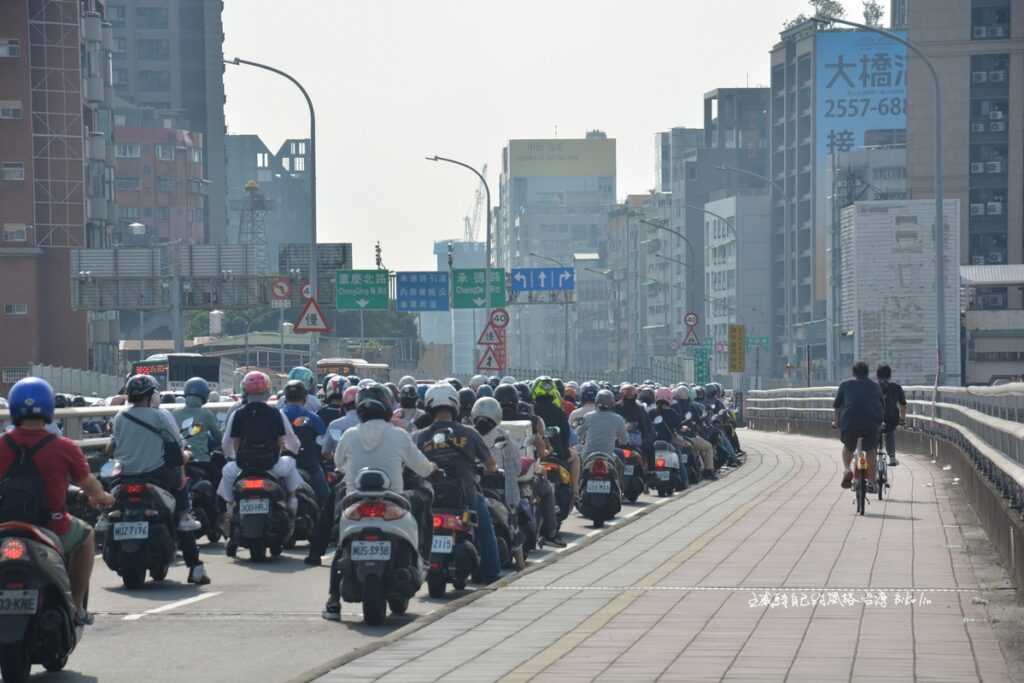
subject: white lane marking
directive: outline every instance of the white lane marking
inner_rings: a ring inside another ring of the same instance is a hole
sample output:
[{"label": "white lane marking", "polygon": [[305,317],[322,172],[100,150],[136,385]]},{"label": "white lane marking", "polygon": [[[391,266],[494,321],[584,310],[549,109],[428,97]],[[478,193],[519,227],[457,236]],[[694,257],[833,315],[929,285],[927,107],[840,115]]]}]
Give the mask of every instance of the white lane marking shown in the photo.
[{"label": "white lane marking", "polygon": [[126,621],[133,621],[141,619],[145,616],[169,611],[184,606],[202,601],[222,594],[222,592],[209,592],[174,602],[136,614],[131,614],[122,618]]}]

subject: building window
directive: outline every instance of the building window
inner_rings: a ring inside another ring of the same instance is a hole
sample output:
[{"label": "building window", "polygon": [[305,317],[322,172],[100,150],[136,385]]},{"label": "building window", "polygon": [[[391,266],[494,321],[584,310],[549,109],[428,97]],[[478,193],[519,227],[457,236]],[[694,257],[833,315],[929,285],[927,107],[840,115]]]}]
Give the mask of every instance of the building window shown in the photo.
[{"label": "building window", "polygon": [[10,39],[0,38],[0,57],[11,57],[15,58],[20,56],[20,39]]},{"label": "building window", "polygon": [[202,163],[202,153],[200,149],[192,149],[191,154],[192,158],[192,162],[197,163]]},{"label": "building window", "polygon": [[165,222],[170,220],[170,207],[156,207],[156,217],[157,219]]},{"label": "building window", "polygon": [[157,159],[163,161],[173,161],[175,158],[175,147],[168,145],[156,145],[155,150]]},{"label": "building window", "polygon": [[1006,39],[1010,37],[1010,2],[1000,5],[989,2],[985,3],[974,0],[972,11],[972,29],[971,38],[977,40]]},{"label": "building window", "polygon": [[126,8],[122,5],[108,5],[106,14],[106,18],[110,21],[113,26],[119,28],[124,27],[126,19]]},{"label": "building window", "polygon": [[128,73],[126,69],[113,69],[112,74],[112,82],[114,86],[119,87],[128,86]]},{"label": "building window", "polygon": [[27,233],[28,225],[21,223],[5,223],[3,227],[3,240],[9,242],[23,242],[27,241]]},{"label": "building window", "polygon": [[0,180],[5,181],[24,181],[24,162],[2,162],[0,165]]},{"label": "building window", "polygon": [[269,154],[266,152],[259,152],[256,156],[256,164],[257,168],[262,169],[269,168]]},{"label": "building window", "polygon": [[140,188],[140,181],[139,177],[117,177],[115,180],[115,186],[118,191],[138,191]]},{"label": "building window", "polygon": [[163,192],[167,193],[174,192],[176,187],[175,179],[173,177],[159,176],[156,181],[156,188],[157,192]]},{"label": "building window", "polygon": [[305,172],[305,157],[294,157],[293,170],[297,172]]},{"label": "building window", "polygon": [[118,217],[123,221],[130,221],[137,220],[140,216],[140,211],[138,207],[134,207],[118,206]]},{"label": "building window", "polygon": [[139,39],[136,41],[137,55],[138,59],[153,60],[167,60],[170,56],[170,42],[166,39],[147,39]]},{"label": "building window", "polygon": [[137,27],[144,29],[165,29],[169,27],[168,14],[168,9],[165,7],[136,7],[136,15]]},{"label": "building window", "polygon": [[140,91],[166,91],[170,89],[170,72],[162,70],[141,70],[137,72],[138,81],[137,86]]},{"label": "building window", "polygon": [[119,158],[141,158],[141,145],[137,144],[116,144],[116,156]]},{"label": "building window", "polygon": [[8,316],[23,316],[28,314],[28,304],[24,303],[4,303],[4,314]]},{"label": "building window", "polygon": [[23,111],[22,102],[19,100],[13,100],[9,101],[0,101],[0,119],[21,119],[23,115]]},{"label": "building window", "polygon": [[127,39],[122,37],[116,37],[113,42],[113,52],[116,54],[125,54],[127,51]]},{"label": "building window", "polygon": [[0,370],[0,383],[7,384],[13,384],[28,377],[30,372],[30,367],[5,367]]}]

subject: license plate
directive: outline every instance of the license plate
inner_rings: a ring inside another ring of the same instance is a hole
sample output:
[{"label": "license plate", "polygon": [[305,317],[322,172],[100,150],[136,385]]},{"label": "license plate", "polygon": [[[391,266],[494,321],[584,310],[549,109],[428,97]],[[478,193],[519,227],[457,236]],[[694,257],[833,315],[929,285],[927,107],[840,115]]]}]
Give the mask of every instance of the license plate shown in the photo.
[{"label": "license plate", "polygon": [[611,481],[593,480],[587,482],[586,491],[588,493],[611,494]]},{"label": "license plate", "polygon": [[634,474],[635,466],[633,465],[625,465],[624,468],[624,475],[627,476],[631,476]]},{"label": "license plate", "polygon": [[382,561],[391,559],[391,543],[388,541],[357,541],[352,541],[351,548],[351,558],[355,561]]},{"label": "license plate", "polygon": [[115,523],[113,526],[113,541],[140,540],[149,539],[149,522],[141,521],[143,522],[131,522]]},{"label": "license plate", "polygon": [[668,481],[670,478],[670,472],[666,470],[661,470],[656,472],[657,478],[662,481]]},{"label": "license plate", "polygon": [[453,537],[449,535],[434,535],[432,542],[432,553],[443,554],[448,554],[452,553],[453,547]]},{"label": "license plate", "polygon": [[2,590],[0,593],[0,615],[15,615],[36,614],[38,603],[38,590]]},{"label": "license plate", "polygon": [[270,503],[269,499],[263,498],[255,498],[253,499],[243,499],[239,501],[239,511],[241,515],[260,514],[269,514],[270,510]]}]

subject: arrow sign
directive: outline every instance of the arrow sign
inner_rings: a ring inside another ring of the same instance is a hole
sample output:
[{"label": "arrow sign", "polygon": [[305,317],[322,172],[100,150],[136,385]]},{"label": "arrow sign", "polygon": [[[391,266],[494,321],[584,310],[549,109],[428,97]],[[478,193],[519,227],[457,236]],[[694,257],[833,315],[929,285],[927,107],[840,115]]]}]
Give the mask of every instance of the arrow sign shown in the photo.
[{"label": "arrow sign", "polygon": [[293,329],[294,333],[327,333],[330,329],[326,322],[322,311],[316,301],[312,299],[308,299]]},{"label": "arrow sign", "polygon": [[575,270],[571,268],[517,268],[512,270],[512,286],[514,291],[565,291],[574,290]]},{"label": "arrow sign", "polygon": [[525,275],[521,272],[516,272],[512,279],[520,286],[516,288],[525,290],[527,286],[527,279]]},{"label": "arrow sign", "polygon": [[483,307],[486,302],[485,298],[479,297],[481,298],[477,298],[473,299],[473,303],[478,307]]},{"label": "arrow sign", "polygon": [[364,299],[360,299],[355,302],[361,309],[365,309],[368,304],[370,303],[368,299],[362,298]]},{"label": "arrow sign", "polygon": [[566,282],[573,283],[574,275],[572,271],[564,270],[559,274],[558,279],[559,279],[558,286],[559,289],[572,289],[572,286],[566,287]]}]

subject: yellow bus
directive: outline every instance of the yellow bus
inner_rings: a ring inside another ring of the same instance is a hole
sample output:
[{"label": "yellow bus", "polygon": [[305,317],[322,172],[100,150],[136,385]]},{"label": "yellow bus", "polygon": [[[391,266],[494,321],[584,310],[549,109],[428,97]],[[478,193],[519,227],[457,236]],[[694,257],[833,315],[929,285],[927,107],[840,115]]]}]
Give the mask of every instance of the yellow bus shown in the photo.
[{"label": "yellow bus", "polygon": [[362,359],[326,358],[317,361],[317,374],[318,382],[322,383],[325,377],[330,374],[335,374],[344,377],[355,375],[362,379],[369,378],[381,383],[389,382],[390,378],[390,369],[387,364],[379,363],[370,363]]}]

